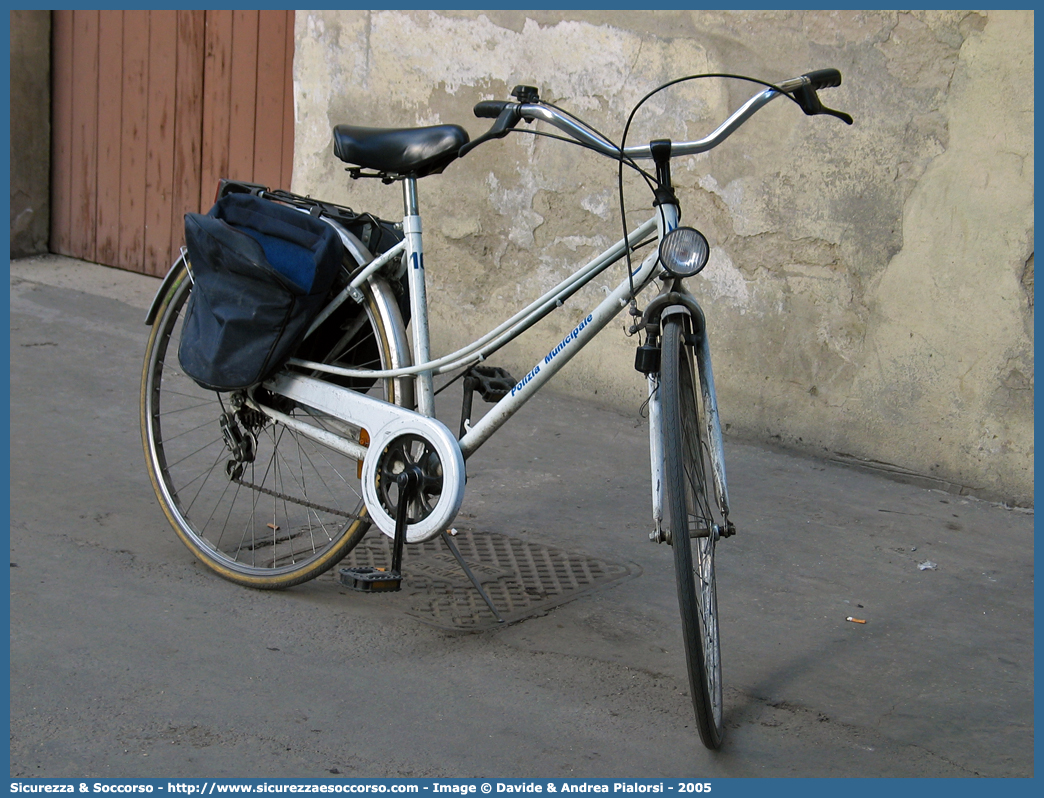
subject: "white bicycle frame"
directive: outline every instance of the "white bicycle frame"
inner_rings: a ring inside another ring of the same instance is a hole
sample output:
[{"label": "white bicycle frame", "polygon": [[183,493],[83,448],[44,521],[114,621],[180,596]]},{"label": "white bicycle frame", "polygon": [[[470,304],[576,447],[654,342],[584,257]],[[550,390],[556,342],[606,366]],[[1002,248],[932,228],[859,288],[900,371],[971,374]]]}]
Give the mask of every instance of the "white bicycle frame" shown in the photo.
[{"label": "white bicycle frame", "polygon": [[[266,384],[267,389],[333,416],[354,427],[370,429],[385,424],[390,410],[428,428],[432,439],[444,443],[452,433],[434,418],[433,376],[482,362],[490,353],[522,334],[625,255],[625,247],[633,247],[655,233],[657,242],[678,224],[678,206],[662,203],[653,217],[596,257],[539,298],[481,338],[454,353],[432,360],[430,353],[421,216],[417,212],[415,179],[404,179],[404,240],[366,265],[320,315],[309,333],[343,302],[355,297],[361,299],[360,286],[381,268],[403,258],[407,264],[410,293],[413,365],[385,370],[348,369],[294,358],[289,364],[307,370],[354,378],[413,378],[417,406],[416,414],[401,408],[380,407],[386,404],[317,378],[284,374]],[[458,441],[461,469],[465,461],[629,304],[632,290],[640,294],[661,271],[657,245],[636,270],[584,316],[572,331],[550,351]],[[708,348],[704,334],[697,358],[715,485],[722,508],[727,512],[728,505],[721,437]],[[654,535],[659,535],[663,516],[664,488],[660,420],[659,377],[653,373],[649,378],[650,456]],[[362,461],[373,449],[296,419],[282,416],[279,420],[294,426],[297,430]],[[436,533],[443,518],[434,512],[430,523],[409,531],[408,541],[425,539]],[[679,304],[667,311],[692,313]],[[459,466],[450,461],[447,468],[455,476]],[[340,227],[339,232],[348,241],[349,234]],[[439,446],[441,456],[447,458],[443,445]],[[703,315],[696,305],[700,323]]]}]

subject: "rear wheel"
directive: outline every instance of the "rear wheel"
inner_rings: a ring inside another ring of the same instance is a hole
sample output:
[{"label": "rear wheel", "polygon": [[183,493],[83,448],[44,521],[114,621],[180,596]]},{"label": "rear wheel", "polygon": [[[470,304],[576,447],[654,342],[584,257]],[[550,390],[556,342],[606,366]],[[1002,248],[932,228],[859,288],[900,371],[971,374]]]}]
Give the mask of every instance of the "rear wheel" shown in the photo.
[{"label": "rear wheel", "polygon": [[[147,348],[141,391],[141,424],[147,466],[160,503],[179,537],[206,566],[233,582],[258,588],[284,588],[312,579],[335,565],[363,538],[369,526],[361,494],[360,463],[341,452],[326,447],[251,408],[246,392],[219,393],[202,388],[181,371],[177,356],[184,314],[192,286],[183,260],[173,267],[181,270],[158,311]],[[348,302],[312,336],[303,354],[309,359],[366,368],[391,368],[398,359],[397,347],[403,336],[402,322],[386,284],[376,281],[364,288],[365,303]],[[333,418],[271,394],[261,403],[359,442],[361,432]],[[398,380],[340,381],[347,386],[402,405],[408,401]]]},{"label": "rear wheel", "polygon": [[688,335],[688,317],[675,315],[665,320],[661,348],[661,400],[666,483],[667,491],[665,512],[674,558],[679,603],[691,695],[701,739],[708,748],[717,749],[722,743],[722,684],[714,560],[716,538],[726,525],[715,500],[712,474],[705,432],[701,426],[700,397],[694,369],[693,347],[686,342]]}]

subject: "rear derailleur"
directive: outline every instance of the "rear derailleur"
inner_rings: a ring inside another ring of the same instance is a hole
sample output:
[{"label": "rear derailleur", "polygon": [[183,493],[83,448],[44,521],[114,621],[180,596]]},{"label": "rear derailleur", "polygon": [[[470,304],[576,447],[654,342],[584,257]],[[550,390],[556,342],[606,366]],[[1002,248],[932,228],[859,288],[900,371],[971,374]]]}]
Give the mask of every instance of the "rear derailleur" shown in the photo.
[{"label": "rear derailleur", "polygon": [[236,481],[241,478],[246,464],[254,462],[257,451],[257,433],[266,421],[264,415],[248,406],[243,393],[238,392],[231,395],[229,402],[231,409],[221,413],[220,422],[224,444],[233,457],[226,463],[225,470],[230,480]]}]

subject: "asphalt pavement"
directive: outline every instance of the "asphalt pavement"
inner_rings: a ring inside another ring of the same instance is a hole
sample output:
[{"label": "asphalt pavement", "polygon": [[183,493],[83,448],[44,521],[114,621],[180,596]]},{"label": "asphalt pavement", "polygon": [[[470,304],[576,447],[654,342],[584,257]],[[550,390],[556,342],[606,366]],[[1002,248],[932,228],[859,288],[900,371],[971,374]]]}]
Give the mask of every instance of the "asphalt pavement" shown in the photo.
[{"label": "asphalt pavement", "polygon": [[[229,584],[200,566],[169,528],[146,476],[139,433],[139,378],[148,330],[142,321],[158,280],[48,255],[12,262],[10,305],[10,708],[11,777],[700,777],[763,776],[1024,777],[1033,775],[1033,512],[894,481],[835,463],[727,440],[726,454],[737,535],[719,544],[718,574],[727,740],[719,753],[703,749],[692,722],[669,549],[649,542],[647,430],[637,408],[627,414],[552,394],[536,398],[468,463],[469,482],[458,524],[462,538],[521,541],[523,552],[568,552],[577,563],[598,563],[610,577],[507,626],[464,632],[433,623],[424,602],[444,590],[437,578],[402,595],[364,595],[344,589],[333,573],[284,592],[260,592]],[[448,425],[459,411],[447,403]]]}]

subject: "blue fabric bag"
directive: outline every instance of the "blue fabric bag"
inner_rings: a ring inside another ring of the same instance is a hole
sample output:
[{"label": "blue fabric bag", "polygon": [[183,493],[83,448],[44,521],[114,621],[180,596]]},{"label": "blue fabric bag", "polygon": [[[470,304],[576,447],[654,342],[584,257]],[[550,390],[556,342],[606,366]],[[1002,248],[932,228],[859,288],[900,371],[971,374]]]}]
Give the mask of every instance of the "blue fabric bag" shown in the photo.
[{"label": "blue fabric bag", "polygon": [[286,363],[324,303],[342,263],[343,245],[335,230],[315,217],[288,206],[248,194],[234,193],[222,197],[206,215],[186,213],[185,221],[188,256],[193,282],[179,348],[179,361],[184,371],[203,387],[219,391],[240,390],[264,381]]}]

